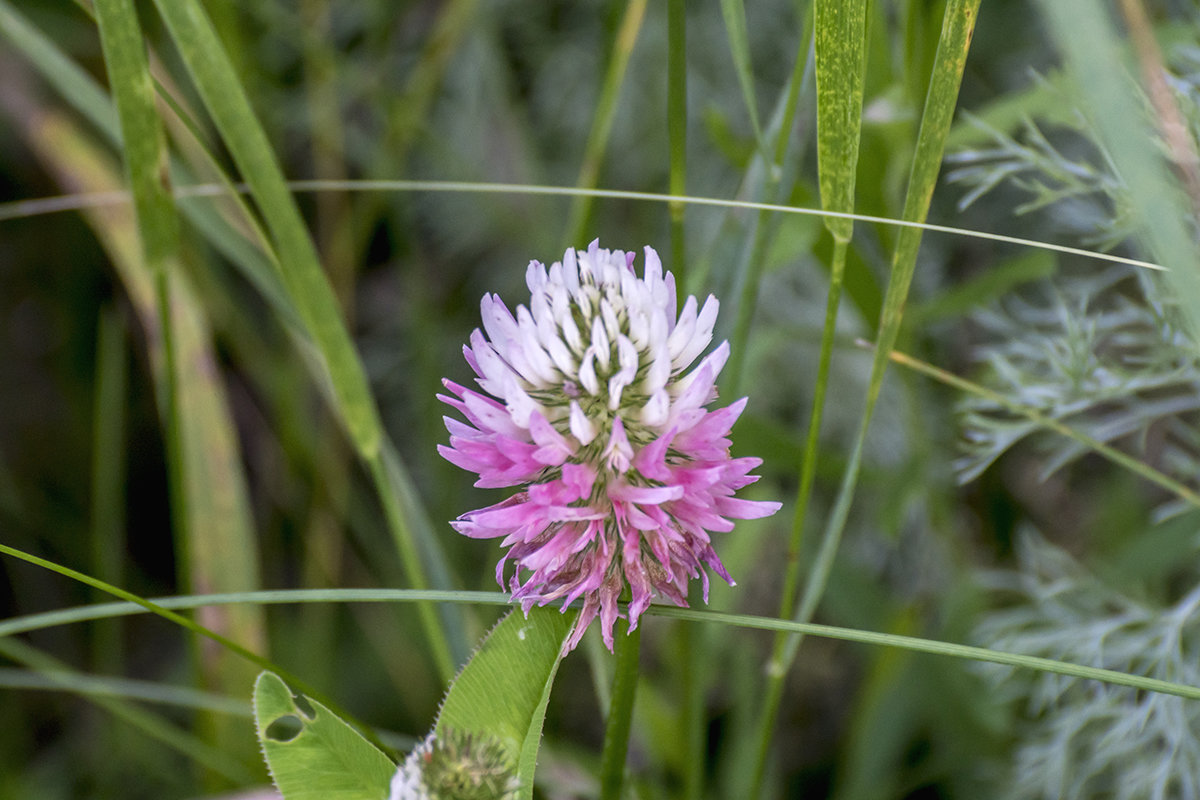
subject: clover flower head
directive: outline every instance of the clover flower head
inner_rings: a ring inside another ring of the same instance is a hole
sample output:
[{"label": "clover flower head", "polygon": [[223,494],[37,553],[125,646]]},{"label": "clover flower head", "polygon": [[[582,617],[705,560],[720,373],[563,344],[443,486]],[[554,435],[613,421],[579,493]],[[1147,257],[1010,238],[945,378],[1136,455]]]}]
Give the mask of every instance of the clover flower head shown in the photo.
[{"label": "clover flower head", "polygon": [[514,761],[499,741],[484,735],[463,734],[452,729],[439,734],[431,733],[416,747],[398,767],[391,781],[388,800],[514,800],[520,787]]},{"label": "clover flower head", "polygon": [[500,538],[507,551],[497,566],[496,579],[503,587],[507,560],[516,565],[508,587],[524,607],[583,599],[582,613],[564,648],[572,650],[598,614],[605,644],[611,651],[621,593],[629,589],[628,617],[631,630],[654,597],[687,607],[688,582],[699,575],[707,603],[709,582],[705,566],[732,586],[733,582],[711,544],[709,532],[732,530],[732,520],[772,515],[781,504],[734,498],[734,492],[758,479],[750,473],[761,460],[730,457],[728,433],[745,406],[746,398],[714,411],[706,408],[716,397],[715,381],[730,353],[725,341],[692,367],[711,342],[719,302],[710,295],[702,306],[690,295],[677,315],[676,284],[654,250],[646,246],[643,277],[636,276],[633,253],[601,249],[595,240],[586,251],[569,250],[549,268],[531,261],[526,278],[532,299],[512,313],[497,295],[485,295],[481,303],[483,330],[475,329],[463,351],[482,392],[444,381],[449,393],[438,398],[460,412],[467,422],[445,417],[451,441],[438,450],[451,463],[478,474],[477,487],[518,487],[514,494],[496,505],[468,512],[452,523],[459,532],[472,538]]}]

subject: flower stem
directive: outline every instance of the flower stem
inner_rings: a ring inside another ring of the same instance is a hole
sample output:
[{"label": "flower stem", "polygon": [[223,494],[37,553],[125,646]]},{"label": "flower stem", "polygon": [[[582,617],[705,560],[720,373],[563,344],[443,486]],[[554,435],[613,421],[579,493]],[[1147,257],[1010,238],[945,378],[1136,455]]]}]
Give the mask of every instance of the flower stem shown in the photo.
[{"label": "flower stem", "polygon": [[640,638],[641,632],[640,627],[629,632],[627,620],[621,622],[615,644],[616,667],[601,762],[600,783],[600,800],[619,800],[621,794],[639,670]]}]

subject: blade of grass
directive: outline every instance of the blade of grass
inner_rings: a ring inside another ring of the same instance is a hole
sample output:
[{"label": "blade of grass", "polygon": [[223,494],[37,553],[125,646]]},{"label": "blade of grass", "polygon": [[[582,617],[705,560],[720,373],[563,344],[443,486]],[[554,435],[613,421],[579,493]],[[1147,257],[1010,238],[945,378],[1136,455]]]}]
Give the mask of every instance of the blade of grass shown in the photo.
[{"label": "blade of grass", "polygon": [[338,309],[336,299],[321,268],[305,225],[284,181],[280,167],[208,16],[197,1],[157,2],[156,4],[200,95],[262,213],[274,249],[278,255],[284,283],[318,349],[337,401],[337,408],[352,439],[366,460],[378,451],[381,429],[364,371]]},{"label": "blade of grass", "polygon": [[[138,20],[131,0],[99,0],[94,4],[106,66],[118,113],[125,166],[133,198],[142,258],[116,264],[132,295],[154,295],[153,304],[144,301],[140,310],[154,352],[160,408],[164,421],[173,525],[185,584],[199,591],[258,589],[257,548],[252,528],[236,436],[218,375],[203,307],[179,277],[179,221],[167,180],[166,136],[155,107],[155,94]],[[234,692],[254,678],[244,663],[218,648],[199,648],[194,650],[204,685]],[[261,610],[243,609],[231,613],[205,614],[205,625],[252,649],[262,650],[266,637]],[[231,747],[242,727],[214,715],[203,715],[200,722],[211,740]],[[82,147],[66,152],[84,158]],[[246,751],[253,752],[251,739],[245,739]]]},{"label": "blade of grass", "polygon": [[[881,390],[888,359],[898,337],[904,306],[915,269],[921,237],[921,228],[903,227],[899,234],[892,260],[892,268],[880,323],[880,342],[873,359],[865,405],[857,435],[819,548],[794,617],[799,623],[811,620],[822,597],[841,539],[855,491],[869,424]],[[919,221],[925,218],[936,182],[953,113],[980,0],[950,0],[946,8],[942,30],[921,123],[904,206],[904,220]],[[785,645],[781,658],[772,660],[768,670],[769,675],[785,673],[794,659],[802,640],[801,636],[791,635]]]},{"label": "blade of grass", "polygon": [[1117,174],[1122,178],[1128,193],[1128,210],[1136,222],[1142,241],[1157,261],[1167,267],[1167,279],[1177,297],[1193,338],[1200,341],[1200,271],[1196,267],[1199,255],[1189,226],[1196,224],[1186,192],[1164,164],[1125,65],[1125,54],[1106,6],[1085,0],[1042,1],[1039,5],[1053,37],[1084,100],[1094,126]]},{"label": "blade of grass", "polygon": [[[138,310],[148,331],[161,330],[157,363],[167,435],[167,450],[177,544],[187,585],[202,591],[250,590],[259,587],[256,545],[249,512],[239,450],[223,389],[216,377],[215,360],[203,307],[179,275],[179,222],[167,181],[165,134],[155,108],[154,91],[137,18],[130,0],[100,0],[95,7],[106,62],[121,124],[123,149],[133,197],[144,262],[124,257],[116,250],[114,261],[132,296],[143,298]],[[266,639],[261,612],[210,615],[205,624],[250,648],[261,649]],[[244,665],[215,650],[198,653],[206,683],[234,692],[254,676]],[[234,733],[214,728],[213,737],[221,741]],[[82,146],[64,152],[86,158]],[[209,719],[207,725],[224,725],[221,721]]]},{"label": "blade of grass", "polygon": [[[597,103],[592,125],[585,147],[579,174],[576,183],[578,187],[590,189],[595,187],[607,148],[628,63],[641,31],[647,0],[628,0],[613,46]],[[586,232],[589,224],[593,195],[582,194],[572,204],[566,230],[567,240],[565,247],[585,246],[588,239]]]},{"label": "blade of grass", "polygon": [[[297,306],[328,377],[333,393],[334,405],[371,476],[385,507],[405,508],[394,495],[393,487],[387,480],[380,448],[382,428],[366,375],[339,310],[337,300],[317,258],[316,251],[269,144],[207,15],[197,0],[161,1],[156,5],[203,100],[262,212],[290,296]],[[447,635],[433,610],[423,606],[419,610],[435,664],[445,680],[452,679],[456,667]],[[404,566],[410,582],[416,589],[429,586],[422,561],[405,559]],[[396,532],[401,539],[411,535],[412,526],[405,526]],[[397,518],[387,514],[389,525]],[[414,543],[405,552],[417,550]]]},{"label": "blade of grass", "polygon": [[[820,191],[823,208],[845,213],[854,211],[854,190],[857,171],[866,63],[866,0],[817,0],[814,4],[815,67],[817,90],[817,142]],[[782,618],[792,611],[799,582],[799,556],[803,541],[806,514],[816,473],[819,436],[827,389],[849,241],[853,232],[853,221],[845,217],[826,217],[824,221],[834,240],[830,270],[830,282],[821,341],[813,401],[800,472],[800,480],[790,536],[779,613]],[[768,673],[763,707],[759,720],[749,797],[759,797],[783,689],[784,673],[774,669]],[[773,644],[771,663],[779,663],[787,645],[787,636],[779,634]]]}]

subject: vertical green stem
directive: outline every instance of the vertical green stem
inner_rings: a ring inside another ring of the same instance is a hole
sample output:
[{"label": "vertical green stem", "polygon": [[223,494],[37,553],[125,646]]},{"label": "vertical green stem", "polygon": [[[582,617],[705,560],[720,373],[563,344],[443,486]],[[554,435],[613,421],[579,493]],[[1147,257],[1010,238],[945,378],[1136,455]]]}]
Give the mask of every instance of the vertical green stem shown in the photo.
[{"label": "vertical green stem", "polygon": [[623,620],[618,626],[615,645],[616,668],[601,761],[600,784],[600,800],[619,800],[621,794],[639,670],[639,661],[641,628],[628,631],[628,623]]},{"label": "vertical green stem", "polygon": [[702,797],[706,757],[704,732],[706,728],[706,719],[704,701],[704,681],[698,674],[700,663],[697,657],[700,650],[697,646],[698,632],[694,623],[684,621],[680,630],[681,670],[681,685],[683,697],[683,707],[680,722],[684,739],[684,796],[685,800],[698,800]]}]

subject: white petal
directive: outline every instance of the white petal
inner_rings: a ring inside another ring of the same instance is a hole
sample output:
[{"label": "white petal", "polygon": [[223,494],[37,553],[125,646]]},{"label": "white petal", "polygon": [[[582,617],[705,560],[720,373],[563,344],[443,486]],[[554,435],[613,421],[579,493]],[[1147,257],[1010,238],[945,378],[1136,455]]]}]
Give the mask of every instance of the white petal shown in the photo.
[{"label": "white petal", "polygon": [[505,389],[506,407],[514,423],[523,428],[528,429],[530,422],[530,418],[534,412],[543,413],[542,407],[528,395],[520,385],[516,377],[510,373]]},{"label": "white petal", "polygon": [[564,343],[559,338],[555,338],[546,343],[548,354],[561,373],[565,375],[573,375],[577,374],[577,366],[574,358]]},{"label": "white petal", "polygon": [[539,334],[537,327],[530,313],[524,306],[519,306],[517,312],[519,339],[522,349],[533,375],[522,372],[531,383],[545,385],[557,382],[559,378],[556,367],[541,345]]},{"label": "white petal", "polygon": [[[674,398],[682,398],[697,380],[701,378],[702,374],[708,374],[704,381],[710,385],[710,390],[720,372],[728,359],[730,351],[729,344],[725,341],[706,357],[686,376],[679,380],[670,387],[669,391]],[[703,405],[708,402],[707,393],[705,397],[699,401],[697,405]]]},{"label": "white petal", "polygon": [[685,302],[683,309],[680,313],[678,318],[669,335],[668,344],[673,360],[677,360],[678,354],[682,352],[690,340],[696,328],[697,308],[697,302],[695,296],[689,296]]},{"label": "white petal", "polygon": [[578,373],[579,381],[587,392],[592,395],[598,395],[600,391],[600,386],[596,374],[594,365],[595,355],[594,348],[589,346],[582,357]]},{"label": "white petal", "polygon": [[562,332],[564,340],[571,350],[577,353],[581,352],[584,348],[584,342],[574,321],[569,314],[562,321]]},{"label": "white petal", "polygon": [[672,372],[672,362],[665,341],[659,340],[652,348],[652,354],[649,367],[641,385],[642,393],[653,394],[664,388]]},{"label": "white petal", "polygon": [[651,315],[641,308],[636,311],[630,310],[628,319],[629,338],[639,350],[645,350],[650,340],[651,321]]},{"label": "white petal", "polygon": [[516,323],[511,313],[500,298],[493,294],[485,294],[481,301],[481,315],[484,328],[493,344],[502,355],[506,352],[508,341],[516,335]]},{"label": "white petal", "polygon": [[570,407],[569,426],[572,434],[582,445],[586,445],[594,439],[597,433],[595,426],[585,415],[577,401],[572,401]]},{"label": "white petal", "polygon": [[594,355],[602,370],[607,372],[610,368],[611,350],[611,343],[600,318],[596,317],[593,321],[591,345]]},{"label": "white petal", "polygon": [[471,348],[482,375],[477,382],[485,391],[496,397],[504,397],[503,391],[506,375],[511,375],[511,368],[497,353],[491,344],[484,339],[482,332],[477,329],[470,336]]},{"label": "white petal", "polygon": [[636,349],[627,337],[618,334],[617,344],[619,371],[610,378],[608,386],[610,398],[609,403],[609,408],[614,411],[619,407],[622,392],[625,387],[632,383],[638,369],[638,354]]},{"label": "white petal", "polygon": [[526,283],[532,295],[537,295],[543,292],[548,280],[545,266],[536,260],[531,260],[527,268],[526,279]]},{"label": "white petal", "polygon": [[661,307],[666,313],[668,325],[668,333],[673,329],[677,305],[676,288],[674,274],[667,272],[664,280],[667,290],[667,298]]},{"label": "white petal", "polygon": [[561,263],[561,271],[562,281],[568,291],[573,294],[579,290],[579,273],[575,249],[569,247],[565,252],[562,262],[556,262],[555,267]]},{"label": "white petal", "polygon": [[694,328],[687,340],[680,343],[680,347],[678,351],[672,346],[673,358],[673,365],[677,371],[686,368],[708,345],[711,341],[715,322],[719,307],[719,303],[715,297],[710,295],[699,314]]},{"label": "white petal", "polygon": [[644,251],[644,280],[652,289],[661,283],[663,270],[661,260],[655,250],[649,246],[645,246]]},{"label": "white petal", "polygon": [[640,415],[643,424],[657,428],[663,427],[669,418],[670,408],[669,394],[665,389],[661,389],[652,394],[649,400],[643,408]]}]

